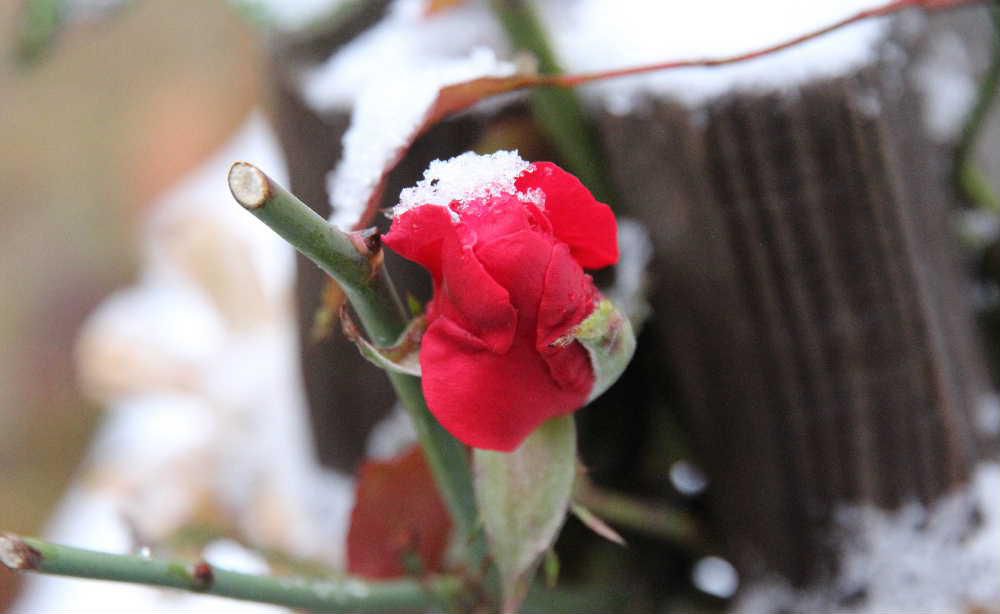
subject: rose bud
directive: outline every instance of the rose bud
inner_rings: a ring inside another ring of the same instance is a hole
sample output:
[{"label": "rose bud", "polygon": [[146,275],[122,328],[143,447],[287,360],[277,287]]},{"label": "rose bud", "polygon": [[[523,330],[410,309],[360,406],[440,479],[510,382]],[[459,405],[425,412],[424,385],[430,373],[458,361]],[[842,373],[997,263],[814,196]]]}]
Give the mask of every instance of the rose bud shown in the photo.
[{"label": "rose bud", "polygon": [[629,322],[603,298],[584,269],[598,269],[618,262],[617,224],[610,207],[597,201],[578,179],[550,162],[527,163],[514,152],[500,152],[485,157],[468,152],[451,160],[433,162],[416,187],[403,190],[384,244],[429,270],[434,280],[434,296],[427,309],[427,326],[420,352],[423,390],[430,410],[447,430],[464,443],[477,448],[505,451],[513,450],[545,420],[574,412],[610,386],[622,372],[635,346]]}]

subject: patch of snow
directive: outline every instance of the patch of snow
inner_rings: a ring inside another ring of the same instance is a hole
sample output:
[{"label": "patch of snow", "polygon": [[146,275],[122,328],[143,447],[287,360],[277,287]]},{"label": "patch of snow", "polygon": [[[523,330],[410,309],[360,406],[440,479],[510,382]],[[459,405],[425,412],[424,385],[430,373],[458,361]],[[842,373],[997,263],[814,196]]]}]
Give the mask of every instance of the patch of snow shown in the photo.
[{"label": "patch of snow", "polygon": [[443,87],[476,78],[509,76],[516,71],[515,64],[497,60],[497,54],[507,54],[506,40],[497,22],[481,2],[469,2],[428,17],[424,15],[425,3],[421,0],[399,0],[391,6],[385,18],[346,45],[320,66],[303,71],[300,84],[305,101],[319,112],[353,110],[351,126],[343,138],[343,151],[340,164],[328,177],[328,189],[334,211],[331,221],[341,227],[350,227],[357,221],[384,168],[412,138]]},{"label": "patch of snow", "polygon": [[366,451],[367,457],[375,459],[389,459],[398,455],[417,441],[417,435],[411,419],[405,409],[401,405],[397,404],[393,411],[376,425],[368,436]]},{"label": "patch of snow", "polygon": [[987,461],[978,467],[969,486],[939,501],[930,510],[914,501],[893,512],[867,507],[845,507],[836,514],[837,534],[842,555],[839,575],[822,590],[794,591],[781,581],[766,581],[752,587],[741,597],[733,611],[745,614],[753,614],[778,611],[818,611],[847,614],[899,612],[958,613],[992,606],[1000,599],[1000,465]]},{"label": "patch of snow", "polygon": [[[738,0],[686,3],[621,0],[612,3],[595,0],[564,1],[539,3],[557,53],[568,72],[585,72],[651,64],[674,60],[718,57],[744,53],[779,43],[880,4],[872,0],[771,0],[767,2],[745,2]],[[807,80],[844,74],[875,60],[875,44],[883,38],[888,20],[881,18],[860,22],[784,51],[732,65],[666,71],[602,82],[583,88],[587,95],[602,103],[610,113],[630,113],[643,96],[664,96],[695,106],[735,89],[767,91],[792,87]]]},{"label": "patch of snow", "polygon": [[306,102],[317,111],[351,110],[359,96],[373,80],[392,82],[401,78],[408,82],[413,71],[426,72],[439,62],[461,61],[477,48],[493,49],[502,55],[506,54],[506,39],[499,25],[482,3],[474,0],[428,17],[424,15],[425,0],[401,0],[394,3],[380,22],[359,35],[323,63],[302,73],[299,83]]},{"label": "patch of snow", "polygon": [[973,72],[972,62],[965,43],[957,32],[943,32],[930,40],[930,49],[919,65],[915,67],[914,76],[916,85],[923,94],[925,127],[932,137],[943,142],[952,141],[959,133],[967,116],[975,101],[977,90],[977,82]]},{"label": "patch of snow", "polygon": [[486,76],[500,77],[515,74],[515,65],[498,61],[491,49],[477,48],[469,55],[459,59],[448,59],[411,66],[406,72],[383,71],[363,89],[357,100],[350,127],[344,136],[341,160],[336,169],[328,175],[327,184],[333,208],[332,223],[346,229],[357,222],[386,167],[415,136],[442,88],[448,85]]},{"label": "patch of snow", "polygon": [[620,250],[619,262],[615,267],[615,283],[604,293],[629,319],[636,331],[640,330],[642,324],[652,311],[647,299],[649,265],[653,256],[653,245],[648,231],[643,224],[634,219],[621,217],[618,221],[618,239]]},{"label": "patch of snow", "polygon": [[[416,186],[402,190],[398,204],[393,210],[393,215],[399,215],[413,208],[426,205],[447,206],[456,201],[461,204],[474,200],[517,193],[515,182],[518,177],[533,167],[521,158],[516,151],[501,151],[487,155],[479,155],[473,152],[467,152],[445,161],[433,160]],[[545,198],[539,190],[524,196],[534,202]]]}]

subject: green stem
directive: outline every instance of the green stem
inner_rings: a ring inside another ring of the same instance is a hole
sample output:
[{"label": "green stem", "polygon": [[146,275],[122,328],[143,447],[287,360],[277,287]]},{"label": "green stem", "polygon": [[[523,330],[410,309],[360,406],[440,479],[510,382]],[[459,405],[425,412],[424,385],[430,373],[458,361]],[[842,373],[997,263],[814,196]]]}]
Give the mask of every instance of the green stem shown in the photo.
[{"label": "green stem", "polygon": [[[331,225],[300,200],[250,164],[239,162],[233,165],[229,174],[230,191],[238,202],[331,276],[341,285],[362,325],[376,345],[391,346],[406,328],[407,317],[391,281],[384,269],[378,236],[364,231],[346,233]],[[479,530],[467,450],[438,423],[426,406],[419,378],[390,372],[389,378],[399,398],[409,412],[435,479],[460,534],[470,538],[470,562],[477,565],[485,553],[485,542]]]},{"label": "green stem", "polygon": [[166,587],[217,596],[324,612],[382,612],[447,606],[463,591],[463,583],[459,578],[442,576],[421,581],[407,580],[370,582],[352,578],[325,580],[260,576],[223,570],[202,562],[192,564],[180,561],[158,560],[135,556],[110,554],[49,543],[35,538],[4,534],[0,538],[0,562],[11,569],[21,571],[35,571],[49,574]]},{"label": "green stem", "polygon": [[704,548],[698,522],[689,514],[662,504],[655,504],[635,499],[629,496],[604,490],[585,479],[580,479],[573,500],[602,519],[614,524],[669,541],[698,552]]},{"label": "green stem", "polygon": [[[596,131],[589,121],[577,96],[572,89],[557,87],[540,87],[531,93],[532,110],[537,122],[558,151],[568,167],[595,195],[598,199],[607,202],[612,201],[612,186],[606,172]],[[549,43],[543,26],[532,8],[526,0],[492,0],[493,9],[514,47],[531,52],[537,59],[539,73],[549,75],[559,74],[563,72]]]},{"label": "green stem", "polygon": [[976,101],[963,128],[959,142],[956,147],[953,175],[953,181],[958,192],[970,202],[996,212],[1000,211],[1000,200],[982,171],[977,166],[974,158],[977,144],[986,122],[1000,83],[1000,2],[993,1],[990,7],[994,30],[991,63],[980,84]]}]

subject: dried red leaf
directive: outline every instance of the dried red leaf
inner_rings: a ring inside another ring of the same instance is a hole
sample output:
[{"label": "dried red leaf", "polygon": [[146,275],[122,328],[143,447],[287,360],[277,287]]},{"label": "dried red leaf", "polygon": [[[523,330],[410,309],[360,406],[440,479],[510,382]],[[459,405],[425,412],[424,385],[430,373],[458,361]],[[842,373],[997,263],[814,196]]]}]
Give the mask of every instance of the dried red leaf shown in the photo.
[{"label": "dried red leaf", "polygon": [[447,509],[439,494],[421,448],[415,446],[398,456],[385,461],[368,461],[360,468],[356,497],[347,539],[347,566],[350,573],[369,578],[389,578],[403,576],[413,570],[408,566],[410,561],[418,561],[423,572],[441,571],[452,525]]}]

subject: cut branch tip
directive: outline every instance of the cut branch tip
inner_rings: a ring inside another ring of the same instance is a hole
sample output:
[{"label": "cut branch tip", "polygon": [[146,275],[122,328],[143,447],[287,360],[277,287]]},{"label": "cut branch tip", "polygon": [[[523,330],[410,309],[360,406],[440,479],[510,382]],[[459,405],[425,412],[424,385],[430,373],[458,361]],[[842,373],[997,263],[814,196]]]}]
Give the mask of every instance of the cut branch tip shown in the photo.
[{"label": "cut branch tip", "polygon": [[241,205],[250,210],[256,209],[264,205],[271,197],[271,189],[269,179],[262,171],[253,165],[246,162],[236,162],[231,166],[228,176],[228,185],[233,196]]},{"label": "cut branch tip", "polygon": [[215,578],[213,567],[207,562],[203,560],[193,565],[191,571],[191,576],[194,583],[194,590],[205,591],[211,588],[214,583]]},{"label": "cut branch tip", "polygon": [[17,571],[29,571],[39,569],[42,558],[41,552],[27,544],[23,538],[9,533],[0,534],[0,563],[10,569]]}]

